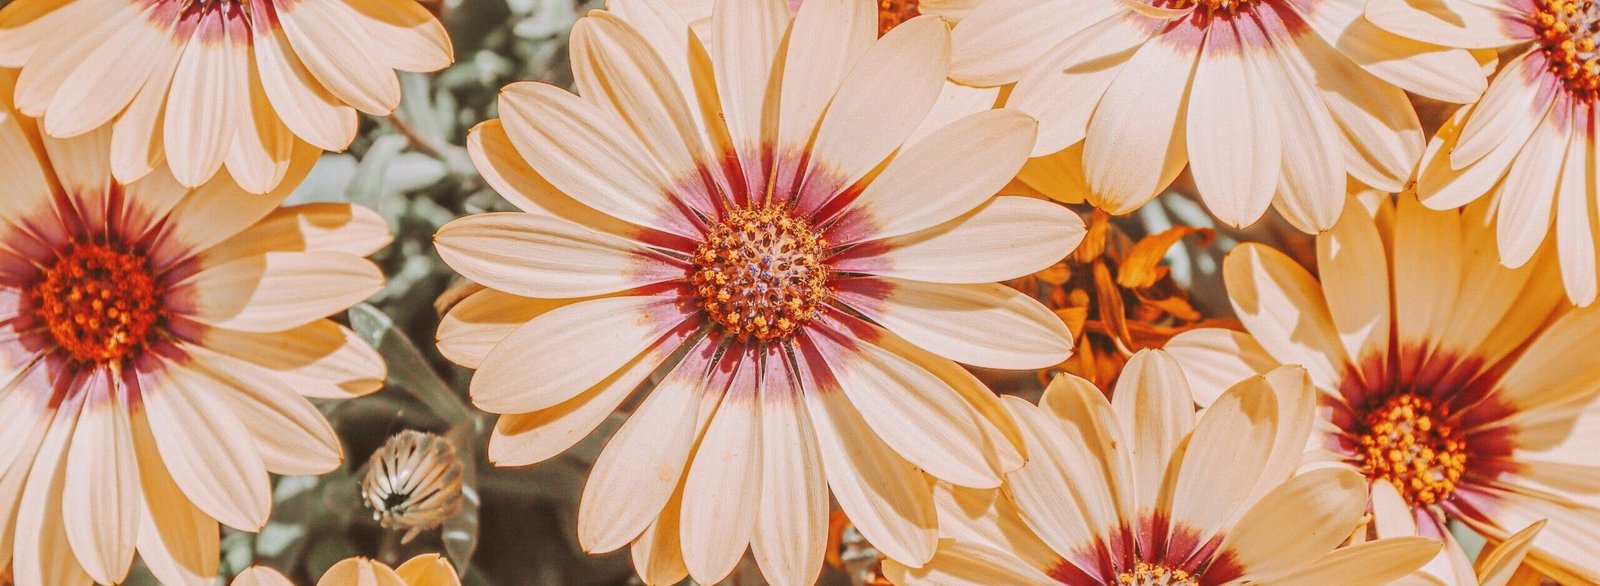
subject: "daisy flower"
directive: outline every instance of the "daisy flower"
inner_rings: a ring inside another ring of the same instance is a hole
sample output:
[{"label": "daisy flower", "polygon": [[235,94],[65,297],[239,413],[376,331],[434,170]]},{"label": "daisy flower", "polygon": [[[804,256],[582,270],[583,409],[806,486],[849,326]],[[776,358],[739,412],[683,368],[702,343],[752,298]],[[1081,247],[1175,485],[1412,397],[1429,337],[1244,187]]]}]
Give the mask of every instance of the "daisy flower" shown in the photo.
[{"label": "daisy flower", "polygon": [[[317,581],[317,586],[460,586],[461,582],[452,564],[436,554],[427,554],[414,557],[394,569],[378,561],[359,557],[348,558],[335,564]],[[240,573],[230,584],[234,586],[293,586],[293,582],[277,571],[263,566],[254,566]]]},{"label": "daisy flower", "polygon": [[[341,449],[333,429],[307,397],[346,398],[377,390],[386,374],[380,357],[351,332],[326,318],[380,290],[383,278],[377,267],[362,257],[387,244],[390,232],[376,213],[349,205],[319,204],[278,208],[288,189],[264,196],[247,194],[225,179],[187,190],[162,168],[129,185],[115,181],[106,165],[113,133],[106,127],[68,140],[48,137],[0,97],[0,183],[7,191],[0,213],[0,367],[7,382],[0,394],[0,505],[0,565],[9,562],[17,584],[63,586],[122,583],[137,552],[157,578],[169,585],[210,584],[218,565],[218,523],[253,532],[265,524],[271,504],[268,473],[305,475],[328,472],[340,465]],[[310,169],[316,151],[301,150],[288,173],[295,182]],[[11,96],[15,78],[0,71],[0,96]]]},{"label": "daisy flower", "polygon": [[941,487],[939,502],[942,537],[937,555],[924,567],[911,569],[890,560],[885,572],[895,584],[1136,585],[1190,586],[1252,583],[1385,585],[1424,565],[1441,548],[1437,541],[1416,537],[1387,538],[1337,550],[1360,524],[1366,507],[1361,476],[1347,467],[1326,468],[1291,477],[1311,428],[1314,392],[1303,368],[1285,367],[1246,380],[1221,393],[1202,416],[1196,417],[1191,392],[1175,360],[1156,349],[1134,354],[1109,401],[1095,385],[1071,375],[1060,375],[1046,390],[1038,406],[1011,395],[1002,399],[1020,426],[1030,458],[1024,467],[1009,473],[1000,491]]},{"label": "daisy flower", "polygon": [[1574,303],[1586,306],[1595,301],[1597,289],[1594,168],[1596,119],[1595,99],[1600,88],[1600,56],[1595,49],[1600,37],[1600,12],[1592,3],[1566,0],[1473,0],[1447,4],[1430,0],[1414,2],[1374,0],[1367,7],[1368,20],[1406,37],[1456,47],[1499,50],[1509,58],[1478,103],[1457,111],[1429,143],[1418,175],[1417,192],[1424,204],[1433,209],[1453,209],[1486,196],[1496,202],[1496,232],[1503,264],[1515,268],[1527,264],[1553,230],[1565,292]]},{"label": "daisy flower", "polygon": [[1116,214],[1131,212],[1166,188],[1188,165],[1202,199],[1218,218],[1234,227],[1254,223],[1271,204],[1300,230],[1326,230],[1340,216],[1347,173],[1365,184],[1396,191],[1404,186],[1424,148],[1422,129],[1405,91],[1454,102],[1475,100],[1485,87],[1484,75],[1472,54],[1407,39],[1373,26],[1361,17],[1362,0],[1007,0],[988,0],[967,11],[953,31],[952,79],[975,87],[1016,83],[1005,103],[1041,121],[1034,157],[1060,153],[1049,172],[1058,180],[1082,183],[1090,203]]},{"label": "daisy flower", "polygon": [[[1015,110],[987,110],[956,121],[907,146],[947,78],[949,30],[937,17],[920,17],[895,27],[879,41],[871,0],[810,0],[792,16],[781,0],[730,0],[715,5],[718,40],[710,50],[677,14],[653,10],[646,21],[596,11],[575,24],[571,48],[579,96],[545,84],[520,83],[502,90],[499,119],[477,127],[468,148],[484,178],[525,213],[480,214],[447,224],[435,237],[441,258],[464,276],[487,287],[451,308],[438,333],[444,356],[477,370],[470,387],[474,404],[501,417],[488,452],[499,465],[527,465],[551,458],[586,436],[658,368],[666,372],[602,452],[585,486],[578,518],[579,541],[588,552],[606,552],[632,543],[635,565],[649,583],[677,583],[686,573],[704,584],[727,576],[749,545],[768,580],[780,584],[811,583],[822,565],[830,492],[866,537],[891,557],[919,565],[934,552],[936,522],[928,476],[965,486],[996,487],[1000,474],[1021,464],[1016,429],[994,395],[956,363],[1024,370],[1056,364],[1070,353],[1070,334],[1048,308],[997,282],[1045,268],[1071,250],[1083,237],[1083,221],[1064,207],[1036,198],[993,196],[1026,160],[1037,124]],[[612,1],[613,10],[652,10],[663,5]]]},{"label": "daisy flower", "polygon": [[391,114],[402,96],[395,70],[423,72],[442,69],[453,61],[451,44],[442,25],[415,0],[69,0],[16,0],[0,11],[0,67],[21,68],[14,101],[21,113],[41,119],[44,133],[60,138],[74,137],[109,124],[114,130],[109,159],[113,175],[124,184],[143,178],[164,161],[182,186],[199,187],[224,168],[247,192],[268,193],[284,181],[295,152],[309,145],[336,152],[349,146],[358,129],[357,111],[379,116]]},{"label": "daisy flower", "polygon": [[1285,364],[1303,364],[1318,388],[1317,433],[1308,446],[1308,461],[1342,463],[1359,468],[1367,479],[1376,536],[1422,535],[1444,540],[1446,548],[1427,570],[1448,584],[1472,584],[1472,566],[1445,524],[1459,521],[1496,543],[1545,518],[1549,522],[1533,539],[1528,562],[1565,583],[1600,581],[1600,485],[1582,480],[1600,473],[1592,430],[1600,428],[1600,368],[1586,350],[1600,333],[1600,310],[1572,310],[1562,298],[1552,257],[1546,251],[1519,270],[1499,265],[1487,202],[1459,211],[1429,211],[1412,196],[1402,194],[1397,203],[1385,195],[1370,207],[1352,201],[1338,225],[1317,239],[1319,281],[1280,252],[1257,245],[1243,245],[1228,256],[1223,270],[1228,292],[1246,333],[1204,328],[1178,335],[1165,348],[1182,362],[1203,406],[1215,398],[1202,390]]}]

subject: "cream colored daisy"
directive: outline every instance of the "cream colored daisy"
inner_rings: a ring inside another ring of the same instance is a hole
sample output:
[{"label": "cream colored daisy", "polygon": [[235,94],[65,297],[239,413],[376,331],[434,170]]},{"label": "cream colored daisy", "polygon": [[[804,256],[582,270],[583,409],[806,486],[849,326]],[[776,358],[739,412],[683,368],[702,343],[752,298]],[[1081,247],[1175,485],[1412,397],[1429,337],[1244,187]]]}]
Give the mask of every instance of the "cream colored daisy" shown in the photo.
[{"label": "cream colored daisy", "polygon": [[1600,484],[1582,479],[1600,476],[1595,429],[1600,429],[1600,366],[1589,349],[1600,332],[1600,310],[1572,310],[1562,297],[1552,255],[1548,249],[1519,270],[1499,265],[1486,202],[1458,211],[1434,212],[1409,195],[1348,205],[1339,224],[1317,238],[1319,280],[1277,250],[1246,244],[1229,255],[1223,268],[1229,295],[1247,333],[1199,329],[1176,336],[1166,348],[1183,363],[1202,406],[1215,397],[1199,391],[1287,364],[1303,364],[1319,390],[1317,432],[1309,446],[1308,460],[1357,466],[1367,478],[1376,536],[1423,535],[1446,541],[1444,552],[1426,570],[1449,584],[1472,584],[1472,565],[1445,526],[1457,520],[1496,543],[1543,519],[1549,522],[1533,539],[1528,562],[1568,584],[1600,581]]},{"label": "cream colored daisy", "polygon": [[290,170],[293,153],[309,144],[328,151],[344,150],[357,134],[357,111],[380,116],[393,112],[402,97],[395,71],[435,71],[451,64],[452,46],[440,22],[413,0],[16,0],[0,11],[0,67],[21,68],[14,102],[25,115],[41,119],[44,133],[60,138],[74,137],[110,124],[114,129],[109,158],[113,175],[123,183],[135,182],[164,162],[182,185],[199,188],[222,169],[250,193],[266,193],[276,188]]},{"label": "cream colored daisy", "polygon": [[1585,307],[1596,299],[1597,196],[1592,161],[1600,154],[1595,145],[1597,91],[1600,87],[1600,7],[1586,0],[1464,0],[1459,2],[1374,0],[1367,7],[1368,20],[1407,37],[1455,47],[1499,50],[1509,57],[1480,101],[1455,113],[1428,145],[1418,177],[1417,192],[1426,206],[1436,209],[1453,209],[1484,197],[1494,201],[1501,262],[1514,269],[1528,263],[1552,231],[1567,297]]},{"label": "cream colored daisy", "polygon": [[1410,40],[1374,27],[1361,17],[1362,0],[987,0],[963,13],[953,35],[952,79],[976,87],[1016,83],[1005,105],[1037,117],[1041,130],[1032,154],[1060,159],[1033,171],[1055,181],[1081,185],[1091,203],[1113,213],[1128,213],[1168,187],[1187,164],[1205,204],[1225,223],[1239,227],[1255,222],[1271,204],[1299,229],[1313,232],[1329,228],[1340,215],[1347,174],[1366,184],[1396,191],[1403,188],[1423,150],[1423,132],[1405,91],[1454,102],[1474,101],[1485,88],[1484,76],[1471,53]]},{"label": "cream colored daisy", "polygon": [[[218,562],[218,523],[252,532],[265,524],[272,501],[268,474],[320,474],[337,468],[343,454],[333,429],[307,397],[346,398],[377,390],[386,374],[380,357],[351,332],[326,318],[377,292],[383,280],[378,268],[363,258],[389,242],[389,230],[374,212],[338,203],[277,208],[288,190],[253,196],[222,179],[188,190],[162,169],[129,185],[114,180],[105,164],[113,135],[107,127],[67,140],[45,136],[0,97],[0,300],[0,373],[6,382],[0,396],[0,545],[0,566],[9,562],[18,586],[67,586],[122,582],[137,552],[157,578],[167,585],[211,584]],[[316,151],[301,150],[288,173],[293,182],[310,170]],[[0,70],[0,96],[10,96],[15,77]]]},{"label": "cream colored daisy", "polygon": [[[317,586],[460,586],[461,582],[451,562],[435,554],[427,554],[414,557],[396,568],[391,568],[380,562],[366,558],[356,557],[343,560],[331,567],[317,582]],[[254,566],[240,573],[230,584],[234,586],[293,586],[293,582],[277,571],[263,566]]]},{"label": "cream colored daisy", "polygon": [[1069,332],[1042,304],[996,282],[1037,271],[1065,255],[1083,238],[1082,220],[1058,204],[1026,197],[993,196],[1028,158],[1036,123],[1014,110],[988,110],[957,120],[906,146],[941,92],[946,75],[950,31],[934,16],[912,19],[879,38],[871,0],[807,0],[792,17],[782,0],[728,0],[715,5],[718,38],[709,52],[680,16],[657,3],[612,1],[610,11],[593,12],[574,26],[571,49],[579,96],[542,83],[513,84],[502,91],[499,120],[482,124],[469,138],[469,150],[486,180],[524,212],[475,215],[448,224],[435,236],[441,258],[466,277],[488,287],[454,306],[439,329],[440,350],[450,359],[478,370],[470,386],[474,404],[501,417],[488,452],[499,465],[527,465],[550,458],[582,439],[660,367],[667,372],[601,453],[585,487],[578,521],[579,542],[591,553],[632,545],[636,566],[649,584],[675,583],[687,573],[703,584],[722,580],[749,547],[769,581],[779,584],[811,583],[822,564],[830,492],[864,535],[889,556],[918,565],[934,552],[936,520],[928,476],[965,486],[992,487],[1021,462],[1015,427],[992,392],[955,363],[1026,370],[1055,364],[1070,353]]},{"label": "cream colored daisy", "polygon": [[1191,391],[1173,358],[1157,350],[1137,353],[1129,361],[1109,402],[1091,382],[1062,374],[1046,390],[1038,406],[1011,395],[1002,399],[1022,429],[1029,462],[1009,475],[1000,491],[954,488],[940,491],[941,538],[937,555],[924,567],[911,569],[890,560],[885,573],[897,584],[1189,586],[1253,583],[1383,586],[1422,566],[1441,548],[1437,541],[1415,537],[1384,539],[1336,550],[1360,525],[1366,505],[1361,475],[1346,467],[1326,468],[1292,476],[1312,427],[1314,392],[1304,369],[1284,366],[1221,391],[1203,416],[1196,417]]}]

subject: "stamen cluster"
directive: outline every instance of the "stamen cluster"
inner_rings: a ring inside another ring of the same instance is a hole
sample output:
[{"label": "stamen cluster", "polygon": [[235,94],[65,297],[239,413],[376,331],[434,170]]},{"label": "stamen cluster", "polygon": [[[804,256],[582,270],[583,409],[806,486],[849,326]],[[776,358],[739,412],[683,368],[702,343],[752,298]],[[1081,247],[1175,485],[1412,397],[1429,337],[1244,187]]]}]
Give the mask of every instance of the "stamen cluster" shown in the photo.
[{"label": "stamen cluster", "polygon": [[162,318],[160,292],[148,257],[116,244],[80,241],[69,244],[53,264],[45,268],[29,287],[27,293],[34,312],[59,347],[75,361],[89,363],[107,363],[120,361],[146,346]]},{"label": "stamen cluster", "polygon": [[793,217],[788,205],[770,204],[757,207],[732,209],[711,231],[694,253],[695,266],[691,278],[703,310],[733,338],[752,338],[764,342],[787,338],[801,325],[817,315],[819,305],[826,297],[829,272],[823,261],[828,244],[806,221]]},{"label": "stamen cluster", "polygon": [[1367,476],[1375,480],[1387,480],[1413,505],[1434,504],[1448,497],[1462,478],[1466,465],[1466,442],[1463,434],[1449,425],[1447,409],[1435,405],[1431,400],[1409,393],[1402,393],[1393,396],[1366,414],[1365,433],[1360,436],[1359,456]]},{"label": "stamen cluster", "polygon": [[1532,22],[1549,60],[1548,67],[1553,74],[1560,78],[1571,93],[1583,99],[1593,99],[1600,88],[1600,52],[1596,51],[1600,35],[1600,5],[1594,0],[1536,0]]},{"label": "stamen cluster", "polygon": [[1198,578],[1188,572],[1166,566],[1140,561],[1134,569],[1120,573],[1117,577],[1117,584],[1121,586],[1197,586],[1199,582]]}]

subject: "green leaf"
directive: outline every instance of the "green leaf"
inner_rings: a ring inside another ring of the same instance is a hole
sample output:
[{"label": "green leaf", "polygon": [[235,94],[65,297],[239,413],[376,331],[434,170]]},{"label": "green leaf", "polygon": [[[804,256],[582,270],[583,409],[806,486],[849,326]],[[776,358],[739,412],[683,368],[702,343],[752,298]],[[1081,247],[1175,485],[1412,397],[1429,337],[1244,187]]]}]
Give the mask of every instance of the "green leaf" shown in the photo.
[{"label": "green leaf", "polygon": [[428,366],[428,362],[414,343],[397,327],[392,319],[370,304],[361,303],[348,310],[352,328],[383,356],[388,367],[389,381],[415,397],[442,419],[453,426],[470,421],[474,415],[453,389]]}]

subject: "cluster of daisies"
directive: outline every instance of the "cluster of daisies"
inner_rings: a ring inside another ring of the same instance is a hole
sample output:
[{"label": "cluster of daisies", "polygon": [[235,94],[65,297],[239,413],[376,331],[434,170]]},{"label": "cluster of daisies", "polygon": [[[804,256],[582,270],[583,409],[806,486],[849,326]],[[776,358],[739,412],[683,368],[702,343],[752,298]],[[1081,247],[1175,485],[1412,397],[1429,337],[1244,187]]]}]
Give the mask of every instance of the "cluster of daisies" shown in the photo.
[{"label": "cluster of daisies", "polygon": [[[644,583],[720,582],[750,553],[771,584],[811,584],[820,574],[834,505],[883,556],[882,575],[895,584],[1600,584],[1600,309],[1585,309],[1597,296],[1600,1],[1569,0],[609,0],[570,31],[574,91],[530,81],[503,88],[496,118],[477,125],[465,142],[481,177],[519,211],[466,216],[437,231],[438,255],[478,288],[442,316],[439,352],[472,370],[471,401],[499,418],[486,450],[497,466],[533,465],[566,451],[626,404],[637,405],[600,455],[582,492],[577,539],[594,554],[627,547]],[[349,147],[361,114],[388,115],[401,100],[396,71],[435,72],[454,59],[444,26],[415,0],[14,0],[0,12],[0,560],[19,586],[119,584],[137,557],[166,585],[212,585],[219,571],[219,525],[254,532],[270,518],[272,474],[314,475],[342,466],[342,446],[313,400],[358,398],[384,386],[383,359],[334,317],[379,290],[384,276],[367,258],[392,237],[376,212],[349,204],[280,205],[322,153]],[[1221,223],[1250,226],[1271,209],[1315,239],[1315,273],[1274,248],[1244,243],[1228,254],[1222,273],[1240,328],[1190,328],[1156,349],[1128,352],[1114,387],[1060,374],[1036,402],[995,394],[965,366],[1030,371],[1066,362],[1078,332],[1033,297],[1000,283],[1046,270],[1074,252],[1089,231],[1069,203],[1125,215],[1183,177]],[[393,567],[358,557],[333,566],[319,584],[456,585],[457,570],[435,555]],[[254,567],[232,579],[239,586],[289,584],[274,570]],[[1421,102],[1457,104],[1436,131],[1416,114]],[[1473,561],[1451,526],[1463,525],[1489,542]]]}]

